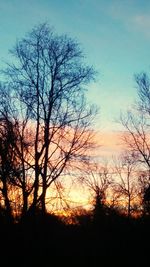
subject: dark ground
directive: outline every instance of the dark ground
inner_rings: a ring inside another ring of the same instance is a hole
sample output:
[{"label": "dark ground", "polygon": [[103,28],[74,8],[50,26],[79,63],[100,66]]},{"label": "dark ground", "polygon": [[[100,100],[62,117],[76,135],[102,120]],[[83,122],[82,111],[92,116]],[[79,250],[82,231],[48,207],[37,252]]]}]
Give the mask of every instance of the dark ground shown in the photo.
[{"label": "dark ground", "polygon": [[29,218],[17,224],[8,224],[5,219],[1,217],[0,224],[0,244],[1,248],[0,253],[0,266],[32,267],[37,266],[47,267],[66,266],[85,266],[98,267],[113,266],[118,267],[127,266],[138,266],[142,267],[146,266],[150,266],[150,218],[130,219],[120,215],[114,214],[112,215],[104,216],[94,219],[92,219],[86,215],[79,218],[80,224],[76,225],[67,225],[60,221],[57,217],[50,215],[43,216],[39,215],[33,218]]}]

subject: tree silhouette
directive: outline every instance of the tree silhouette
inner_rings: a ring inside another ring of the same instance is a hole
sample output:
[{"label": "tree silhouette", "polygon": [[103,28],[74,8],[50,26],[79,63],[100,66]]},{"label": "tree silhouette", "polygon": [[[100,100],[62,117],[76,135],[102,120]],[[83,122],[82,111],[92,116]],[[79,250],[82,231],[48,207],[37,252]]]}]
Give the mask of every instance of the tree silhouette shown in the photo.
[{"label": "tree silhouette", "polygon": [[145,213],[149,215],[150,215],[150,187],[149,185],[146,189],[145,187],[144,196],[144,200],[143,198],[144,201]]},{"label": "tree silhouette", "polygon": [[136,161],[134,156],[135,155],[128,152],[129,151],[124,151],[115,162],[114,172],[116,175],[116,179],[113,190],[118,193],[120,199],[123,198],[123,202],[126,202],[125,206],[127,206],[127,213],[128,217],[130,217],[132,212],[133,203],[135,199],[136,199],[138,194],[137,189],[137,182],[135,174],[136,166]]},{"label": "tree silhouette", "polygon": [[108,191],[112,185],[113,181],[111,173],[109,172],[109,168],[107,163],[106,161],[103,165],[101,162],[97,162],[93,163],[93,162],[90,164],[88,164],[87,169],[84,174],[83,181],[83,182],[87,187],[91,194],[91,198],[95,201],[93,201],[94,211],[93,209],[94,219],[97,220],[101,220],[103,215],[105,215],[105,209],[107,205],[107,199]]},{"label": "tree silhouette", "polygon": [[[9,95],[14,101],[10,103],[9,116],[11,117],[13,112],[13,116],[18,123],[18,136],[20,137],[19,144],[16,148],[22,167],[22,172],[21,185],[23,192],[23,204],[24,214],[27,211],[35,212],[37,205],[41,208],[42,212],[46,213],[46,194],[47,190],[56,179],[65,172],[70,171],[81,162],[87,161],[89,157],[88,149],[92,147],[93,141],[93,131],[90,126],[97,112],[95,107],[87,107],[84,95],[84,88],[94,77],[95,73],[92,67],[87,67],[83,61],[83,54],[77,42],[66,36],[57,36],[54,32],[47,24],[41,24],[36,27],[20,41],[16,45],[10,52],[15,58],[14,64],[10,63],[4,72],[7,78],[7,88]],[[30,198],[30,204],[28,208],[28,198]]]},{"label": "tree silhouette", "polygon": [[[149,173],[150,169],[150,144],[149,139],[150,121],[150,83],[148,75],[146,73],[142,73],[137,75],[136,74],[135,78],[138,90],[138,96],[139,96],[138,100],[132,109],[125,114],[121,116],[121,122],[125,129],[125,132],[123,138],[124,143],[129,152],[134,155],[135,161],[138,163],[139,167],[139,172],[145,173]],[[141,198],[143,198],[143,192],[141,192]],[[147,174],[146,176],[143,176],[143,177],[147,178]]]}]

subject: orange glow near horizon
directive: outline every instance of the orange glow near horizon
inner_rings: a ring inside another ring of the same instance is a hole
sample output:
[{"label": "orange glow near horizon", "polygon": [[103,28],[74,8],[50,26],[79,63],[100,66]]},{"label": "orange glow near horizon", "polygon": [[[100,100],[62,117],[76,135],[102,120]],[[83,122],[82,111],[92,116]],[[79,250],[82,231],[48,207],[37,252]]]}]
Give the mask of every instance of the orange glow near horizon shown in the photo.
[{"label": "orange glow near horizon", "polygon": [[[94,152],[92,149],[92,156],[96,157],[97,158],[103,159],[103,158],[109,161],[110,160],[112,156],[117,155],[121,152],[121,143],[120,132],[108,132],[102,133],[104,132],[100,132],[95,135],[95,141],[98,145],[98,150],[97,148]],[[90,198],[92,198],[87,187],[79,184],[78,186],[74,186],[69,189],[68,190],[70,190],[70,192],[65,194],[68,196],[66,198],[70,204],[71,209],[81,208],[89,210],[92,206],[91,202],[94,200]],[[58,208],[57,211],[59,213],[63,212],[64,215],[64,211],[60,209]],[[48,192],[48,199],[51,195],[51,192],[50,195]],[[69,185],[65,184],[67,185],[65,186],[69,188]],[[49,206],[49,208],[51,208],[51,204],[47,206]],[[66,193],[67,191],[66,187],[65,189]],[[67,214],[66,210],[65,214]]]}]

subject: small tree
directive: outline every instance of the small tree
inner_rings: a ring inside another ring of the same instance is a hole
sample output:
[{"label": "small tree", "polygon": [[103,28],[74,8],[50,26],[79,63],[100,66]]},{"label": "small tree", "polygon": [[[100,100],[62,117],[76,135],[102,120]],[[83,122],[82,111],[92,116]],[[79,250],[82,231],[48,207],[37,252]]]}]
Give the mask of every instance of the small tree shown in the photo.
[{"label": "small tree", "polygon": [[136,167],[136,160],[134,154],[131,154],[127,152],[124,152],[115,163],[114,173],[116,173],[116,179],[114,189],[115,192],[119,193],[119,198],[123,198],[123,200],[122,200],[124,203],[127,202],[127,214],[129,218],[131,215],[132,207],[132,203],[137,197],[137,182],[135,178],[136,177],[135,173]]},{"label": "small tree", "polygon": [[109,171],[107,163],[106,163],[103,165],[100,164],[102,163],[91,163],[91,165],[88,165],[87,170],[84,176],[83,181],[86,185],[90,191],[92,195],[92,198],[94,198],[94,216],[97,218],[104,214],[105,212],[105,207],[107,204],[107,193],[111,186],[113,182],[112,176],[110,172]]},{"label": "small tree", "polygon": [[150,175],[149,171],[143,170],[141,171],[139,171],[138,178],[139,195],[139,199],[141,200],[141,206],[143,213],[143,215],[150,215]]}]

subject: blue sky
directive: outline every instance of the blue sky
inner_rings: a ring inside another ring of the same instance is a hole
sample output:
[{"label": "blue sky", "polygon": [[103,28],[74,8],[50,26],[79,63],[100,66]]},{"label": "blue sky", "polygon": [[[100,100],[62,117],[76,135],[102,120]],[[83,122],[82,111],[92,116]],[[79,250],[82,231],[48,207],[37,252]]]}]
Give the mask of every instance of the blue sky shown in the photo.
[{"label": "blue sky", "polygon": [[136,90],[133,75],[142,71],[150,71],[150,1],[146,0],[28,0],[24,1],[16,0],[0,0],[0,57],[1,61],[0,66],[3,66],[3,60],[9,60],[8,50],[12,48],[17,39],[24,37],[25,33],[31,30],[36,24],[47,21],[49,25],[54,27],[56,32],[61,34],[66,33],[80,42],[87,57],[87,62],[93,65],[99,73],[96,83],[91,85],[88,92],[88,99],[100,106],[101,110],[98,120],[101,129],[105,131],[117,130],[117,126],[113,121],[119,116],[120,110],[124,110],[133,103],[136,96]]}]

